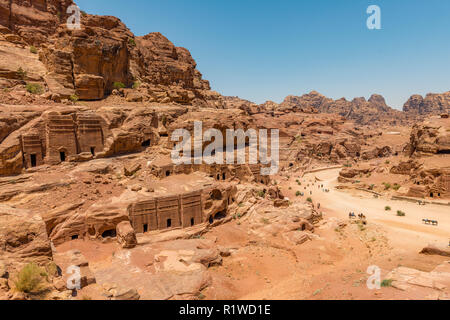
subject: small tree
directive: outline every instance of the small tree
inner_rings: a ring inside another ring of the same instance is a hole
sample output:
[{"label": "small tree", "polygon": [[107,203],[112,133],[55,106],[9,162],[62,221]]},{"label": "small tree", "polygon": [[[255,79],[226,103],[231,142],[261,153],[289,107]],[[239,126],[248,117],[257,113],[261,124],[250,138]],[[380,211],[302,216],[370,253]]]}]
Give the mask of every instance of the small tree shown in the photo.
[{"label": "small tree", "polygon": [[33,54],[37,54],[38,52],[36,47],[32,46],[30,48],[30,52]]},{"label": "small tree", "polygon": [[23,67],[19,67],[16,73],[17,73],[18,78],[21,78],[19,79],[24,80],[26,78],[27,74],[28,73],[21,68]]},{"label": "small tree", "polygon": [[385,209],[385,211],[391,211],[391,207],[390,206],[386,206]]}]

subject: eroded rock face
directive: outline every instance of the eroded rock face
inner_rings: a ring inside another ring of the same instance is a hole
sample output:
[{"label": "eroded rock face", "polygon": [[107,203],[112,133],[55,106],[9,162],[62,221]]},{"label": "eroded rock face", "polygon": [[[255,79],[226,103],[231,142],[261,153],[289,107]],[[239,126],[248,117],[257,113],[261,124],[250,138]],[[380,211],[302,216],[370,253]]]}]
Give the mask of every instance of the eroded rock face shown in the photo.
[{"label": "eroded rock face", "polygon": [[450,248],[441,247],[441,248],[434,246],[430,245],[426,247],[419,253],[427,255],[438,255],[448,257],[450,257]]},{"label": "eroded rock face", "polygon": [[[64,99],[76,96],[82,100],[99,100],[111,94],[114,89],[133,88],[135,92],[128,93],[126,99],[131,102],[140,101],[169,103],[192,104],[217,108],[223,108],[224,104],[220,95],[210,90],[209,82],[204,80],[188,50],[175,46],[160,33],[151,33],[142,37],[135,37],[127,27],[117,18],[109,16],[99,16],[81,13],[81,30],[71,30],[67,28],[67,8],[74,3],[70,0],[60,1],[6,1],[0,2],[0,40],[4,40],[12,47],[27,50],[29,55],[41,59],[34,64],[40,67],[44,65],[46,70],[37,74],[43,85],[50,92],[49,97],[56,94],[55,99]],[[16,74],[17,68],[10,69],[6,75],[21,80]],[[25,69],[28,79],[37,75],[28,70],[39,69],[34,67]],[[30,54],[28,45],[35,45],[39,54]],[[6,81],[6,84],[11,87],[21,82]],[[17,62],[22,59],[12,59]]]},{"label": "eroded rock face", "polygon": [[429,299],[448,299],[448,287],[450,284],[450,263],[447,261],[440,265],[430,272],[423,272],[415,269],[404,267],[400,267],[395,269],[385,277],[392,280],[392,286],[397,289],[404,291],[415,292],[421,290],[421,295]]},{"label": "eroded rock face", "polygon": [[[68,161],[79,162],[121,154],[145,150],[146,141],[150,145],[157,144],[159,140],[158,127],[158,116],[153,109],[139,108],[132,110],[115,109],[109,108],[101,109],[96,112],[87,112],[82,108],[57,106],[53,108],[30,108],[33,112],[23,112],[20,107],[11,112],[7,109],[0,111],[0,124],[4,121],[8,125],[0,129],[6,137],[2,142],[0,138],[0,175],[11,175],[21,173],[23,169],[28,169],[46,164],[56,164]],[[58,124],[64,123],[68,131],[64,133],[58,130]],[[65,154],[61,158],[61,152]],[[85,129],[87,125],[90,129]]]},{"label": "eroded rock face", "polygon": [[374,169],[367,166],[362,166],[364,167],[354,168],[347,168],[343,169],[340,173],[340,176],[346,178],[351,179],[357,177],[361,175],[366,175],[373,171]]},{"label": "eroded rock face", "polygon": [[400,112],[389,107],[386,103],[384,98],[380,95],[372,95],[369,100],[362,98],[356,98],[352,101],[349,101],[344,98],[338,100],[334,100],[326,97],[315,91],[300,97],[296,96],[288,96],[281,104],[277,106],[272,103],[267,103],[261,106],[270,109],[275,109],[280,112],[328,113],[337,114],[360,124],[368,124],[380,120],[394,123],[406,121],[406,116]]},{"label": "eroded rock face", "polygon": [[73,0],[50,0],[46,1],[40,0],[35,1],[13,0],[2,0],[0,3],[0,24],[8,28],[13,32],[17,34],[29,44],[38,45],[47,41],[48,36],[54,33],[59,24],[65,22],[68,16],[66,12],[68,7],[73,4]]},{"label": "eroded rock face", "polygon": [[398,165],[394,166],[391,168],[390,173],[394,174],[409,175],[410,175],[421,166],[417,161],[413,160],[407,160],[409,161],[404,161],[399,163]]},{"label": "eroded rock face", "polygon": [[51,261],[52,257],[51,245],[46,233],[45,224],[40,215],[34,214],[27,210],[13,208],[6,205],[0,204],[0,259],[8,270],[19,270],[25,263],[34,262],[43,265]]},{"label": "eroded rock face", "polygon": [[440,118],[442,119],[434,119],[417,124],[413,128],[411,134],[410,142],[407,148],[410,155],[417,155],[417,156],[429,154],[446,154],[450,153],[450,119]]},{"label": "eroded rock face", "polygon": [[137,245],[137,241],[135,231],[128,220],[123,222],[119,223],[116,228],[117,236],[117,240],[120,245],[124,248],[133,248]]},{"label": "eroded rock face", "polygon": [[414,115],[433,115],[450,114],[450,92],[440,94],[428,94],[425,98],[419,95],[413,95],[405,104],[403,108],[404,112]]},{"label": "eroded rock face", "polygon": [[[150,247],[139,247],[129,250],[125,250],[114,255],[111,266],[100,268],[94,273],[99,283],[113,283],[122,288],[134,288],[139,295],[141,299],[157,300],[176,299],[192,299],[198,296],[200,292],[210,284],[211,279],[207,271],[209,267],[223,263],[220,251],[212,241],[208,240],[194,239],[190,240],[178,240],[167,242],[156,243]],[[139,273],[139,277],[125,270],[130,270],[130,264],[134,265],[133,269]]]}]

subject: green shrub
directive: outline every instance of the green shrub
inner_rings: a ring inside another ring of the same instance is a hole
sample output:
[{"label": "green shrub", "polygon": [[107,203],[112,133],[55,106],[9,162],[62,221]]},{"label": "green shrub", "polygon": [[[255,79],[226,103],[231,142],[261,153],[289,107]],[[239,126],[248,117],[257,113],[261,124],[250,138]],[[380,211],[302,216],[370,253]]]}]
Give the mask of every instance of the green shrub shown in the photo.
[{"label": "green shrub", "polygon": [[113,84],[113,88],[116,89],[122,89],[126,87],[124,83],[120,82],[114,82]]},{"label": "green shrub", "polygon": [[393,280],[391,279],[386,279],[382,281],[381,286],[382,287],[392,287],[392,284]]},{"label": "green shrub", "polygon": [[129,38],[128,41],[130,46],[135,47],[136,45],[135,39],[131,38]]},{"label": "green shrub", "polygon": [[43,93],[43,89],[41,85],[36,83],[27,83],[26,88],[26,89],[29,93],[36,94],[41,94]]},{"label": "green shrub", "polygon": [[397,191],[402,187],[400,185],[396,183],[397,184],[394,184],[393,188],[396,192]]},{"label": "green shrub", "polygon": [[17,73],[18,78],[22,79],[23,81],[26,78],[27,74],[28,73],[21,68],[23,67],[19,67],[19,68],[16,73]]},{"label": "green shrub", "polygon": [[40,292],[43,288],[43,282],[47,276],[46,272],[34,263],[30,263],[25,266],[19,273],[15,282],[15,287],[19,292],[30,293],[36,293]]},{"label": "green shrub", "polygon": [[373,191],[375,187],[374,183],[373,185],[372,183],[369,187],[369,190]]},{"label": "green shrub", "polygon": [[257,194],[260,198],[264,198],[266,193],[265,192],[264,190],[260,190],[262,191],[258,191]]},{"label": "green shrub", "polygon": [[138,89],[140,87],[141,83],[139,81],[135,81],[132,86],[133,89]]},{"label": "green shrub", "polygon": [[387,183],[383,183],[384,187],[385,185],[385,190],[389,190],[391,188],[391,184]]},{"label": "green shrub", "polygon": [[345,166],[343,167],[350,168],[353,166],[353,165],[349,163],[347,163],[343,165]]},{"label": "green shrub", "polygon": [[296,197],[297,197],[301,196],[301,192],[299,191],[296,192]]},{"label": "green shrub", "polygon": [[311,202],[313,202],[312,198],[308,197],[310,198],[307,198],[307,202],[313,203]]},{"label": "green shrub", "polygon": [[386,206],[385,209],[385,211],[391,211],[392,210],[390,206]]},{"label": "green shrub", "polygon": [[79,97],[75,94],[74,94],[70,96],[69,99],[71,101],[74,103],[75,103],[79,101]]},{"label": "green shrub", "polygon": [[36,47],[32,46],[30,48],[30,52],[33,54],[37,54],[38,52]]},{"label": "green shrub", "polygon": [[398,210],[397,212],[397,216],[401,217],[405,217],[406,215],[406,213],[402,211]]}]

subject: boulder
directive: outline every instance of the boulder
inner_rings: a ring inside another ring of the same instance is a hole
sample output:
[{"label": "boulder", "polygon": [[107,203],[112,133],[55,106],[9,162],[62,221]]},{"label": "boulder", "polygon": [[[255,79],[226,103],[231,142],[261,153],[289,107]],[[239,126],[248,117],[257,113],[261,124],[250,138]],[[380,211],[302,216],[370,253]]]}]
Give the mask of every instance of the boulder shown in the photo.
[{"label": "boulder", "polygon": [[32,213],[31,211],[13,208],[6,205],[0,204],[0,255],[4,265],[3,269],[10,270],[20,269],[25,264],[33,262],[43,266],[52,260],[52,251],[49,239],[47,235],[45,224],[40,215]]},{"label": "boulder", "polygon": [[450,249],[449,247],[443,248],[439,248],[435,246],[431,245],[430,245],[426,247],[419,253],[427,255],[438,255],[448,257],[450,257]]},{"label": "boulder", "polygon": [[121,248],[134,248],[137,244],[137,240],[135,232],[129,221],[123,221],[117,225],[116,231],[117,233],[117,239],[118,243],[123,247]]},{"label": "boulder", "polygon": [[105,88],[104,78],[100,76],[89,74],[78,74],[75,78],[76,95],[82,100],[98,100],[104,98],[104,86]]}]

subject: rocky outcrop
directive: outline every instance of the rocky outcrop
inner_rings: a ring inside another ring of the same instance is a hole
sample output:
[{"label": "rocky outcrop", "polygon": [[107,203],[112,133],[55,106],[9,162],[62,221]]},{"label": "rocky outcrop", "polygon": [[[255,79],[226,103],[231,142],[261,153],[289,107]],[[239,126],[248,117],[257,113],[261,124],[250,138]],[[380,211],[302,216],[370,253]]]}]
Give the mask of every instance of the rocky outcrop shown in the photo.
[{"label": "rocky outcrop", "polygon": [[315,91],[301,96],[288,96],[279,106],[272,103],[267,103],[261,106],[266,109],[270,108],[275,109],[279,112],[325,113],[337,114],[360,124],[368,124],[380,120],[394,124],[403,122],[407,119],[406,115],[399,111],[393,109],[388,106],[382,96],[378,95],[373,95],[367,100],[364,98],[356,98],[352,101],[349,101],[344,98],[338,100],[334,100],[326,97]]},{"label": "rocky outcrop", "polygon": [[445,93],[439,94],[428,94],[425,98],[420,95],[415,95],[411,96],[409,100],[404,104],[403,111],[409,114],[414,115],[418,115],[422,116],[427,115],[433,115],[450,114],[450,91]]},{"label": "rocky outcrop", "polygon": [[[202,79],[202,74],[196,69],[196,63],[187,49],[175,46],[160,33],[151,33],[142,37],[135,37],[127,27],[117,18],[109,16],[98,16],[81,13],[81,30],[71,30],[67,28],[66,21],[68,17],[66,13],[67,7],[73,3],[71,0],[59,1],[31,1],[0,1],[0,24],[4,26],[0,33],[10,46],[27,51],[32,58],[39,58],[41,62],[36,61],[35,65],[41,68],[37,74],[23,68],[29,78],[33,77],[44,83],[45,90],[63,99],[74,97],[83,100],[99,100],[111,94],[115,89],[132,88],[134,92],[128,93],[126,99],[131,102],[153,102],[190,104],[220,108],[224,106],[220,95],[212,91],[208,81]],[[0,76],[7,73],[10,77],[15,76],[17,69],[13,64],[2,72],[0,58]],[[31,54],[27,46],[34,45],[36,54]],[[9,81],[9,87],[19,84]],[[10,59],[16,63],[23,59]],[[45,72],[40,72],[43,64]]]},{"label": "rocky outcrop", "polygon": [[13,208],[6,205],[0,204],[0,261],[7,270],[12,271],[20,270],[22,266],[28,263],[33,262],[40,265],[44,265],[52,260],[52,252],[50,242],[46,234],[45,224],[40,215],[34,214],[27,210]]},{"label": "rocky outcrop", "polygon": [[30,45],[39,45],[47,41],[48,37],[55,32],[59,24],[66,22],[68,15],[66,12],[68,7],[73,4],[73,0],[50,0],[44,1],[2,0],[0,3],[0,24],[10,29],[13,33],[18,35],[26,41]]},{"label": "rocky outcrop", "polygon": [[392,287],[393,287],[399,290],[415,293],[420,292],[420,296],[429,299],[436,300],[449,298],[447,290],[450,284],[450,263],[447,261],[440,265],[430,272],[425,272],[405,267],[398,267],[388,274],[386,275],[386,279],[389,279],[392,283]]},{"label": "rocky outcrop", "polygon": [[128,220],[120,223],[116,226],[117,238],[118,243],[123,247],[121,248],[133,248],[137,245],[137,241],[135,231]]},{"label": "rocky outcrop", "polygon": [[343,178],[351,179],[362,175],[366,175],[372,172],[375,169],[366,166],[365,167],[353,168],[344,168],[344,169],[340,171],[340,177],[345,177]]},{"label": "rocky outcrop", "polygon": [[392,153],[392,148],[389,146],[385,146],[381,147],[375,147],[375,148],[364,151],[361,154],[361,158],[364,160],[369,160],[377,158],[389,157],[393,152]]},{"label": "rocky outcrop", "polygon": [[450,257],[450,248],[443,248],[445,247],[440,248],[435,246],[430,245],[426,247],[419,253],[427,255],[437,255],[441,256]]},{"label": "rocky outcrop", "polygon": [[417,156],[429,154],[446,154],[450,153],[450,120],[443,118],[438,119],[434,118],[421,123],[414,125],[411,133],[410,142],[406,149],[410,156],[415,155]]},{"label": "rocky outcrop", "polygon": [[415,171],[422,165],[417,162],[418,161],[413,160],[410,160],[401,162],[397,165],[392,167],[390,171],[391,174],[407,175],[411,175]]},{"label": "rocky outcrop", "polygon": [[[115,283],[113,287],[122,288],[120,292],[133,291],[123,297],[136,298],[136,291],[141,299],[150,300],[187,299],[196,299],[202,291],[211,284],[211,278],[208,272],[208,268],[222,264],[222,258],[219,250],[213,241],[201,239],[192,239],[190,240],[178,240],[155,243],[150,247],[140,247],[116,253],[113,258],[110,266],[102,266],[97,269],[95,274],[98,281],[106,286],[111,287],[108,283]],[[112,299],[123,296],[108,288]],[[133,269],[140,274],[138,278],[133,272],[129,272],[132,263]],[[145,261],[145,264],[135,264],[135,261]]]}]

